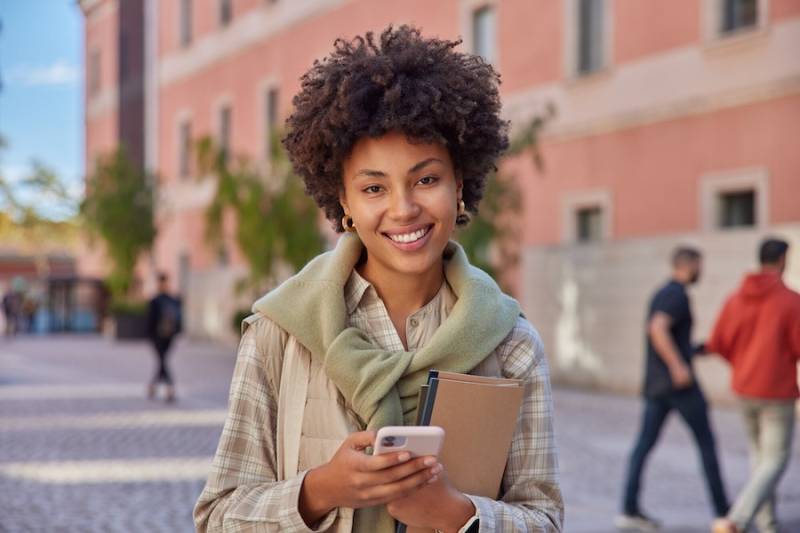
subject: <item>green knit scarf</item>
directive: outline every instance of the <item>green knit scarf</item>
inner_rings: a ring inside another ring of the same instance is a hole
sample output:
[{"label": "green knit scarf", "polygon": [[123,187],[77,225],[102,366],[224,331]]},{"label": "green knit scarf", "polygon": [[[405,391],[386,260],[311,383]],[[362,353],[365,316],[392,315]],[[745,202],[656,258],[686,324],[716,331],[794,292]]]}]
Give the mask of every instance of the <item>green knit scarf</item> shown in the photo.
[{"label": "green knit scarf", "polygon": [[[347,233],[340,238],[335,249],[316,257],[297,274],[255,302],[252,310],[261,312],[294,337],[322,364],[326,373],[367,428],[376,430],[383,426],[412,424],[416,416],[416,405],[419,387],[426,382],[429,368],[467,373],[485,359],[513,329],[521,308],[516,301],[503,293],[487,273],[470,265],[462,247],[451,240],[444,250],[445,276],[457,299],[451,312],[425,346],[415,351],[388,351],[374,345],[360,329],[348,327],[344,288],[362,253],[363,245],[357,235]],[[371,531],[392,531],[386,513],[359,513],[356,531],[369,526]]]}]

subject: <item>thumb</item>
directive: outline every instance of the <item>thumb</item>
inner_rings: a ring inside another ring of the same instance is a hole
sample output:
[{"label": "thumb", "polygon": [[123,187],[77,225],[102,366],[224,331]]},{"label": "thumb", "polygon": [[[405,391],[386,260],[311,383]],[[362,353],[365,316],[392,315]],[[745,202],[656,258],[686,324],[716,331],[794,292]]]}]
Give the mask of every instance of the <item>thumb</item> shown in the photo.
[{"label": "thumb", "polygon": [[375,431],[364,431],[351,434],[348,438],[349,444],[353,449],[360,450],[364,449],[368,447],[373,446],[376,436]]}]

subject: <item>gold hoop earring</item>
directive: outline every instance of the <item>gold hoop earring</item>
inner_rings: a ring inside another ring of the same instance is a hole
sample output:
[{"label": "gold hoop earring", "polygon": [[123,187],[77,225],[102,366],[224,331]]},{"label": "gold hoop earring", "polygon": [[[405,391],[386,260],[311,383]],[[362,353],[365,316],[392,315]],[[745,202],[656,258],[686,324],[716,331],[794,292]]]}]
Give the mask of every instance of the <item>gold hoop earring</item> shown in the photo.
[{"label": "gold hoop earring", "polygon": [[465,203],[463,200],[459,200],[458,205],[458,209],[457,216],[456,220],[457,224],[467,224],[471,220],[471,216],[469,214],[466,210]]},{"label": "gold hoop earring", "polygon": [[355,232],[355,226],[353,220],[351,216],[346,214],[347,215],[344,215],[341,222],[344,229],[348,232]]}]

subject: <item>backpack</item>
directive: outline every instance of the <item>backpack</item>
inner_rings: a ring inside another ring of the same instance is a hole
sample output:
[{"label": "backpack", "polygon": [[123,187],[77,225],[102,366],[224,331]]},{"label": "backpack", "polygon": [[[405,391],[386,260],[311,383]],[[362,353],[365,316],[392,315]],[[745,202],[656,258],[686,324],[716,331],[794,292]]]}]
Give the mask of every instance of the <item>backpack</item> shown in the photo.
[{"label": "backpack", "polygon": [[171,337],[180,332],[181,326],[180,306],[178,302],[170,299],[163,299],[159,305],[159,319],[156,326],[156,333],[158,337],[163,338]]}]

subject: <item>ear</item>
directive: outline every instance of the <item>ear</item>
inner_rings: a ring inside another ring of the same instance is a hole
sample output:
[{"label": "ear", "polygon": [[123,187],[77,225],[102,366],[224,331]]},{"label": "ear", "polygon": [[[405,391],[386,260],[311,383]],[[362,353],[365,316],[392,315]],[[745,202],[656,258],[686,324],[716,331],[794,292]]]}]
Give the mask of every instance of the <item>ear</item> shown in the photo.
[{"label": "ear", "polygon": [[344,189],[345,188],[341,188],[339,194],[339,201],[346,215],[347,214],[349,213],[349,206],[347,202],[346,193]]},{"label": "ear", "polygon": [[461,202],[463,195],[463,181],[464,180],[457,176],[456,180],[457,196],[457,200]]}]

